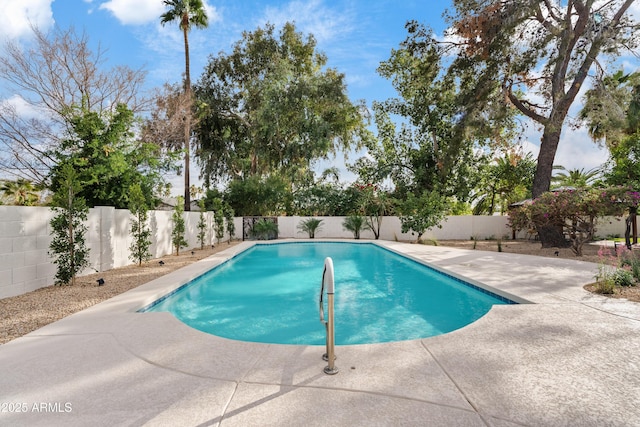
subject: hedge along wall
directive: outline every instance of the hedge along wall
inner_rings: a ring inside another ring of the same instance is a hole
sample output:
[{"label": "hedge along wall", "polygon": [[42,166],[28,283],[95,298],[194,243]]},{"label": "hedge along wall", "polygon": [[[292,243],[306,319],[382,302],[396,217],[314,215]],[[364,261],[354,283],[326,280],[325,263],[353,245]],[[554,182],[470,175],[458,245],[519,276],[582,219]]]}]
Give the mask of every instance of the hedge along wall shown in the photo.
[{"label": "hedge along wall", "polygon": [[[48,255],[51,229],[49,223],[53,215],[51,209],[43,207],[0,206],[0,298],[19,295],[54,283],[55,267]],[[90,250],[90,267],[81,274],[88,274],[133,264],[129,258],[131,215],[128,210],[121,210],[110,207],[98,207],[90,209],[87,224],[88,228],[87,243]],[[452,216],[442,223],[442,228],[435,228],[426,232],[422,238],[426,240],[511,238],[511,230],[507,226],[508,218],[501,216]],[[171,241],[173,211],[149,211],[149,225],[152,232],[152,245],[150,250],[154,259],[173,253]],[[316,233],[316,238],[353,238],[353,234],[341,227],[345,217],[316,217],[323,220],[322,229]],[[409,233],[402,233],[399,217],[385,217],[382,223],[380,239],[388,240],[413,241],[417,237]],[[307,238],[306,234],[299,231],[297,227],[306,217],[278,217],[279,238]],[[187,250],[200,247],[197,237],[200,212],[185,212],[186,238],[189,244]],[[617,219],[600,221],[598,236],[624,235],[624,222]],[[209,211],[206,215],[207,227],[206,245],[215,244],[215,236],[212,232],[213,215]],[[235,218],[235,239],[242,239],[242,218]],[[370,231],[362,231],[361,239],[372,239],[374,234]],[[521,231],[517,237],[526,238],[526,231]],[[225,233],[224,242],[230,237]]]}]

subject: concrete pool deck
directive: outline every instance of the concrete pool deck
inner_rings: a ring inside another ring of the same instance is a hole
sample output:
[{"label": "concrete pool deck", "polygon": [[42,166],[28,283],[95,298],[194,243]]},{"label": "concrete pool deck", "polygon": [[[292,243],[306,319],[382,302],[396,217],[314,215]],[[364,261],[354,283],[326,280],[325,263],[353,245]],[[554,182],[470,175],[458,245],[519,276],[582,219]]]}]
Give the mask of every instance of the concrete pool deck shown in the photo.
[{"label": "concrete pool deck", "polygon": [[248,246],[246,242],[0,346],[0,426],[111,426],[116,425],[227,426],[354,426],[358,425],[509,426],[640,426],[640,304],[589,294],[581,286],[592,281],[598,265],[579,261],[388,242],[380,242],[384,246],[534,303],[494,307],[487,315],[471,325],[448,334],[425,339],[393,343],[336,347],[338,375],[324,375],[323,347],[249,343],[224,339],[193,330],[166,313],[135,313],[174,287],[195,277]]}]

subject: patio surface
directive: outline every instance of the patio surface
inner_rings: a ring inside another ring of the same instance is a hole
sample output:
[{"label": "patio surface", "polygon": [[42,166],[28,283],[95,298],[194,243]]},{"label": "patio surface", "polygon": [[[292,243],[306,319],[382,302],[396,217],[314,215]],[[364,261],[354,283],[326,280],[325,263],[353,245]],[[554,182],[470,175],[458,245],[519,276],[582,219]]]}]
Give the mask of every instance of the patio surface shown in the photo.
[{"label": "patio surface", "polygon": [[194,330],[165,313],[134,313],[142,307],[250,245],[246,242],[137,288],[8,343],[0,346],[0,426],[104,426],[124,425],[217,426],[393,426],[404,425],[461,426],[640,426],[640,304],[592,295],[581,288],[594,280],[597,264],[560,259],[387,242],[379,244],[535,304],[497,306],[477,322],[457,331],[432,338],[394,343],[336,347],[338,375],[324,375],[323,347],[249,343],[223,339]]}]

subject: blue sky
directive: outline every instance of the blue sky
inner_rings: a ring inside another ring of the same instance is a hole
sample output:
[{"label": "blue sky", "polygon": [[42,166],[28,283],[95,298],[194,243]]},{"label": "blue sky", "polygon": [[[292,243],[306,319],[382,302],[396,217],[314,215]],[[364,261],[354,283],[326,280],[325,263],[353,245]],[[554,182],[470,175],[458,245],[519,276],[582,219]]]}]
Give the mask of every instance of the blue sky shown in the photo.
[{"label": "blue sky", "polygon": [[[190,34],[192,80],[197,80],[210,55],[223,51],[229,52],[233,44],[241,38],[243,31],[250,31],[269,22],[278,27],[289,20],[295,22],[298,29],[306,34],[312,33],[317,40],[319,49],[327,54],[330,65],[345,73],[350,97],[354,99],[365,99],[369,102],[375,99],[384,99],[392,95],[389,83],[377,75],[376,68],[406,36],[404,25],[410,18],[425,22],[441,33],[446,28],[441,17],[449,1],[431,2],[439,6],[426,7],[422,1],[355,1],[341,0],[279,1],[221,1],[207,0],[210,23],[209,28],[202,30],[193,29]],[[160,26],[159,15],[165,10],[161,0],[56,0],[51,3],[52,17],[56,24],[63,27],[71,25],[86,30],[93,42],[100,42],[113,64],[126,64],[133,68],[144,67],[148,72],[148,84],[158,86],[167,81],[178,82],[184,69],[184,55],[182,35],[176,25]],[[44,6],[49,2],[40,0]]]},{"label": "blue sky", "polygon": [[[210,22],[206,30],[194,30],[190,33],[191,75],[193,82],[197,80],[210,55],[223,51],[229,52],[234,42],[240,39],[243,31],[250,31],[269,22],[279,27],[286,21],[294,21],[299,31],[316,36],[319,49],[327,54],[330,66],[345,74],[350,97],[354,100],[364,99],[368,103],[394,96],[390,83],[377,75],[376,68],[406,36],[405,23],[412,19],[422,22],[433,28],[436,34],[442,35],[447,27],[441,15],[451,2],[436,0],[314,0],[302,1],[266,0],[205,0]],[[126,65],[132,68],[144,68],[148,73],[147,83],[149,88],[161,85],[165,82],[179,82],[184,68],[183,36],[176,25],[160,26],[159,17],[165,9],[161,0],[0,0],[0,40],[10,38],[27,43],[30,35],[29,22],[46,31],[56,25],[65,28],[72,24],[78,30],[85,31],[94,45],[103,48],[111,65]],[[570,168],[590,168],[598,166],[606,160],[606,153],[590,140],[585,130],[564,129],[555,163]],[[540,135],[532,125],[525,136],[524,147],[536,156]],[[345,161],[340,157],[332,162],[342,168]],[[180,194],[178,179],[174,193]],[[631,67],[638,69],[637,58]],[[12,95],[0,92],[6,99]],[[345,173],[343,180],[351,178]]]}]

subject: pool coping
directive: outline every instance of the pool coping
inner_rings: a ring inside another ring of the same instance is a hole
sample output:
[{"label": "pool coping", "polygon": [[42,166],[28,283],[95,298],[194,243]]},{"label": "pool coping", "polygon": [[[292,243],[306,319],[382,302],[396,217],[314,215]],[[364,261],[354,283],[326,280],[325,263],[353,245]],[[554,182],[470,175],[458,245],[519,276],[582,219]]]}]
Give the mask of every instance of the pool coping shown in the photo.
[{"label": "pool coping", "polygon": [[[469,425],[631,425],[640,418],[640,305],[590,294],[581,287],[592,280],[598,265],[586,262],[390,242],[374,242],[441,269],[516,296],[534,304],[498,306],[476,322],[452,333],[430,338],[397,343],[337,346],[339,375],[323,375],[322,347],[245,343],[219,338],[191,329],[165,313],[135,313],[145,302],[223,262],[254,243],[243,243],[3,345],[0,349],[0,401],[26,402],[31,410],[21,413],[0,411],[0,424],[23,425],[238,425],[261,424],[318,425],[330,422],[336,425],[400,424]],[[48,411],[34,411],[32,404],[49,402]],[[65,403],[70,403],[73,410],[65,412]]]}]

